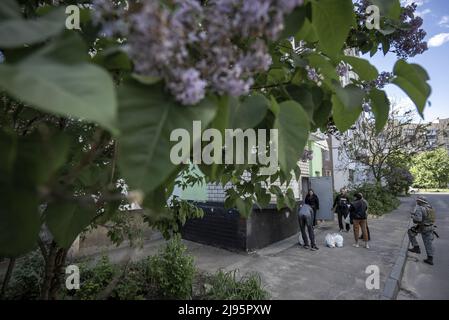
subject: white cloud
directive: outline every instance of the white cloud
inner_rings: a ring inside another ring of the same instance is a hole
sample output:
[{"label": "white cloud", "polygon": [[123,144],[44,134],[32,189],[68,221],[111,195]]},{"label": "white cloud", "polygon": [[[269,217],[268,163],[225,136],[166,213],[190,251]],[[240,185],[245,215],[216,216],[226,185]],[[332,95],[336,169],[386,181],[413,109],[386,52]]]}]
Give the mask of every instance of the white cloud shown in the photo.
[{"label": "white cloud", "polygon": [[424,4],[429,2],[429,0],[401,0],[401,2],[402,6],[411,5],[413,3],[415,3],[418,7],[424,5]]},{"label": "white cloud", "polygon": [[430,9],[426,9],[422,11],[417,10],[415,13],[417,16],[423,17],[428,14],[432,12]]},{"label": "white cloud", "polygon": [[445,15],[447,16],[443,16],[439,22],[438,24],[443,27],[449,27],[449,15]]},{"label": "white cloud", "polygon": [[428,46],[431,47],[438,47],[449,41],[449,33],[441,33],[432,37],[428,42]]}]

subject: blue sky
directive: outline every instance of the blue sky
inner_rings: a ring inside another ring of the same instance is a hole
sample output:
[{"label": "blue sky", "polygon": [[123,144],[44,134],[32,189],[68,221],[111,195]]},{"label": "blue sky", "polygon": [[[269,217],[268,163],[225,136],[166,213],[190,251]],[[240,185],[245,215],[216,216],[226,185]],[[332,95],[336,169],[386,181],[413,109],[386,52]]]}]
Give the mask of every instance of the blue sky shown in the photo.
[{"label": "blue sky", "polygon": [[[426,121],[432,121],[438,118],[449,118],[449,0],[402,0],[402,3],[410,2],[415,2],[418,6],[417,12],[424,20],[423,28],[428,33],[425,39],[429,45],[429,50],[423,54],[409,59],[409,62],[418,63],[426,69],[431,79],[430,84],[432,88],[432,94],[430,98],[431,106],[427,106],[424,115]],[[393,52],[384,57],[381,51],[377,55],[369,60],[377,67],[379,71],[392,71],[397,58]],[[400,89],[393,85],[386,86],[387,94],[402,107],[410,107],[414,105]]]}]

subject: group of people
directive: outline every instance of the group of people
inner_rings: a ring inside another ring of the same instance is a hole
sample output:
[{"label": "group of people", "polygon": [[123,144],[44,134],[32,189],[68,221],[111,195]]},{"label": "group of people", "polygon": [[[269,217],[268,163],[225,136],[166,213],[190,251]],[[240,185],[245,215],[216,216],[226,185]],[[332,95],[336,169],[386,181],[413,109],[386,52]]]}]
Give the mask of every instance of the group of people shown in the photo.
[{"label": "group of people", "polygon": [[[340,232],[344,231],[349,232],[351,223],[353,225],[354,237],[355,241],[354,246],[359,248],[359,240],[361,237],[364,241],[364,247],[369,248],[368,242],[370,237],[367,223],[368,209],[368,203],[363,197],[362,193],[356,193],[352,202],[350,200],[347,189],[341,189],[340,192],[335,199],[333,206],[333,212],[337,213]],[[319,209],[319,199],[313,190],[309,190],[304,202],[300,207],[298,213],[299,223],[301,235],[304,243],[302,247],[313,250],[318,250],[315,239],[314,228],[317,223],[317,212]],[[362,231],[362,235],[360,238],[360,231]]]},{"label": "group of people", "polygon": [[[370,234],[367,221],[369,205],[361,193],[356,193],[351,201],[348,190],[343,188],[335,198],[332,211],[337,214],[340,232],[344,231],[349,232],[352,223],[355,243],[354,242],[353,247],[359,247],[359,240],[363,239],[365,248],[369,249]],[[414,210],[411,214],[412,219],[415,224],[408,232],[409,239],[414,248],[409,249],[409,252],[421,254],[421,251],[416,238],[418,234],[421,234],[428,258],[423,261],[428,264],[433,265],[433,245],[434,235],[439,236],[435,231],[435,211],[425,197],[419,196],[416,200],[416,206]],[[317,223],[317,212],[320,207],[318,197],[313,190],[309,190],[304,202],[300,207],[298,213],[299,223],[301,235],[304,243],[302,246],[307,249],[318,250],[315,239],[314,228]],[[360,236],[360,229],[362,233]]]}]

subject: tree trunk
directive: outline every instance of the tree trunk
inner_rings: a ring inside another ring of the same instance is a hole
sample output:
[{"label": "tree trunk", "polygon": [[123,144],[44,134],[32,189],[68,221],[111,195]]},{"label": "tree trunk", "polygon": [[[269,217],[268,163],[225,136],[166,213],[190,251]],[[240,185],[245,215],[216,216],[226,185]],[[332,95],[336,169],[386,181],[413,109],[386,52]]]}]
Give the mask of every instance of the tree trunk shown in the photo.
[{"label": "tree trunk", "polygon": [[45,268],[44,279],[41,292],[40,299],[43,300],[56,300],[58,291],[61,287],[61,272],[65,262],[68,250],[60,247],[55,243],[57,242],[52,241],[47,251],[43,252],[45,260]]},{"label": "tree trunk", "polygon": [[15,258],[10,258],[9,261],[8,268],[4,278],[0,294],[0,299],[4,299],[3,298],[6,292],[7,287],[11,278],[12,272],[14,268],[15,264]]}]

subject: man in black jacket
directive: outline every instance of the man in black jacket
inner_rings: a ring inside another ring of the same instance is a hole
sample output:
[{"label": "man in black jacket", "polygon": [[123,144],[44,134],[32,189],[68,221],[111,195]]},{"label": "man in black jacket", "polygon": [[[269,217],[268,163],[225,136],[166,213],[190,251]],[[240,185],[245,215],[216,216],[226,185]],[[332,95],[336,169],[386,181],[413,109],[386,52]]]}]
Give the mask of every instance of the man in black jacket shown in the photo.
[{"label": "man in black jacket", "polygon": [[[346,189],[342,188],[340,191],[340,193],[335,199],[333,206],[333,211],[337,213],[338,217],[338,221],[340,232],[342,232],[344,228],[343,223],[343,218],[344,220],[348,216],[349,212],[350,201]],[[350,224],[346,223],[346,231],[349,232],[350,228]]]},{"label": "man in black jacket", "polygon": [[363,195],[360,193],[356,193],[354,197],[355,197],[355,201],[351,204],[350,211],[351,218],[353,222],[353,227],[355,242],[354,246],[359,247],[358,241],[360,236],[359,232],[361,227],[362,231],[363,239],[365,242],[365,246],[368,250],[369,246],[368,243],[367,220],[367,208],[368,210],[367,202],[363,199]]},{"label": "man in black jacket", "polygon": [[306,197],[305,198],[305,204],[308,204],[313,210],[313,226],[314,228],[317,224],[317,222],[316,215],[317,217],[317,212],[319,209],[319,199],[312,189],[310,189]]}]

